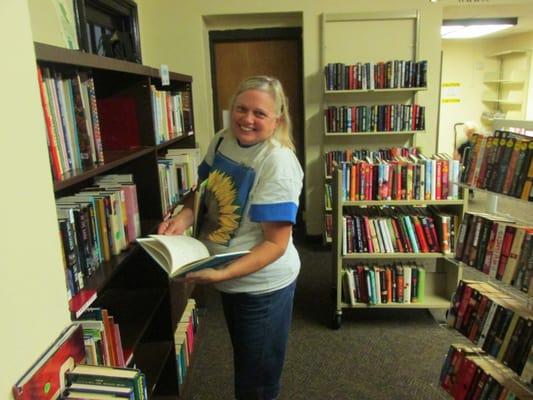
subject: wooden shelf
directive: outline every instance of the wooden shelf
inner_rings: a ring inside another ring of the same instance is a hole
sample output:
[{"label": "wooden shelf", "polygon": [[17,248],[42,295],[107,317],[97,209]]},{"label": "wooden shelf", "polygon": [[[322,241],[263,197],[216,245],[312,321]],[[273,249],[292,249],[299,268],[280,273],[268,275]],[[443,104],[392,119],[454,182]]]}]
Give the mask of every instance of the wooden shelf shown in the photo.
[{"label": "wooden shelf", "polygon": [[98,164],[88,169],[81,171],[75,171],[69,172],[63,175],[63,179],[54,181],[54,191],[57,192],[63,190],[86,180],[102,174],[116,168],[142,157],[154,151],[154,147],[143,147],[132,150],[112,151],[104,152],[104,160],[106,160],[104,164]]},{"label": "wooden shelf", "polygon": [[367,132],[326,132],[324,136],[336,136],[357,137],[380,136],[386,136],[413,135],[419,133],[424,133],[426,132],[421,130],[419,131],[389,131],[383,132],[385,131]]},{"label": "wooden shelf", "polygon": [[[78,66],[81,67],[94,68],[100,70],[114,71],[152,77],[159,78],[159,69],[132,62],[97,55],[77,50],[72,50],[43,43],[35,42],[34,44],[36,59],[41,62],[46,62]],[[191,76],[174,72],[169,72],[169,78],[174,81],[185,82],[192,82]]]},{"label": "wooden shelf", "polygon": [[150,324],[162,301],[168,293],[168,290],[162,290],[158,288],[152,289],[141,289],[137,290],[117,289],[109,289],[101,296],[96,300],[98,305],[108,309],[110,314],[115,318],[115,322],[119,324],[122,337],[122,344],[124,349],[131,349],[135,355],[138,346],[144,333]]},{"label": "wooden shelf", "polygon": [[172,341],[164,341],[160,342],[139,343],[134,358],[136,367],[145,373],[147,385],[148,397],[151,397],[159,379],[166,361],[172,352],[174,344]]},{"label": "wooden shelf", "polygon": [[176,144],[177,143],[184,141],[192,137],[193,137],[193,135],[189,135],[183,134],[181,136],[171,139],[155,146],[158,151],[161,150],[166,149]]}]

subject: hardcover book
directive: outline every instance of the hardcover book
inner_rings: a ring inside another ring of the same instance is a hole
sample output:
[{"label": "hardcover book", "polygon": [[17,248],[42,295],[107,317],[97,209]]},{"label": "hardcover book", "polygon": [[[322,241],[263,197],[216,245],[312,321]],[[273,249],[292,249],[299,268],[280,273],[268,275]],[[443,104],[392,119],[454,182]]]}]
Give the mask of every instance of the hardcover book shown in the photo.
[{"label": "hardcover book", "polygon": [[78,363],[82,363],[85,359],[85,351],[83,337],[83,332],[81,326],[73,324],[65,329],[60,335],[19,380],[13,385],[13,395],[16,400],[45,400],[57,398],[65,387],[64,382],[64,374]]},{"label": "hardcover book", "polygon": [[141,238],[137,239],[142,248],[152,257],[171,278],[183,276],[187,273],[192,271],[196,271],[207,268],[212,268],[226,264],[249,253],[249,251],[241,251],[226,253],[215,255],[210,255],[206,246],[200,241],[190,236],[176,235],[149,235],[149,238]]}]

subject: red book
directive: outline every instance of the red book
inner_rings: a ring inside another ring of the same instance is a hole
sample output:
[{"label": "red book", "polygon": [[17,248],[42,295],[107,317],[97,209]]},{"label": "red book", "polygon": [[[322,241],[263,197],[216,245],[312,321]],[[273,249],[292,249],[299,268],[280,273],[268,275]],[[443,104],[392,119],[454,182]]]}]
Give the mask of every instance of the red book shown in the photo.
[{"label": "red book", "polygon": [[72,369],[75,365],[85,361],[85,351],[82,326],[73,324],[66,328],[61,334],[13,386],[13,395],[16,400],[46,400],[58,398],[64,388],[64,378],[65,372]]},{"label": "red book", "polygon": [[137,118],[137,106],[134,98],[121,97],[119,98],[107,98],[97,99],[97,105],[99,116],[99,122],[103,145],[108,150],[123,150],[134,149],[140,146],[140,137],[139,124]]},{"label": "red book", "polygon": [[97,291],[90,289],[82,289],[72,297],[69,301],[69,308],[70,312],[74,315],[76,319],[80,317],[83,313],[94,301],[97,297]]},{"label": "red book", "polygon": [[45,85],[42,77],[41,68],[37,68],[38,75],[38,79],[41,101],[43,109],[47,132],[49,150],[50,158],[51,158],[53,175],[56,180],[60,179],[62,175],[62,170],[61,163],[58,150],[56,138],[54,131],[53,121],[46,91]]},{"label": "red book", "polygon": [[454,326],[457,330],[461,327],[466,308],[470,300],[473,290],[468,284],[465,284],[462,293],[459,304],[457,308],[456,318],[455,321]]},{"label": "red book", "polygon": [[413,223],[415,230],[416,235],[419,243],[421,252],[425,253],[429,252],[429,249],[422,226],[418,217],[414,216],[410,216]]},{"label": "red book", "polygon": [[449,177],[449,161],[447,160],[443,160],[442,164],[441,177],[441,189],[442,187],[441,193],[441,197],[442,199],[446,199],[450,198],[449,185],[448,179]]},{"label": "red book", "polygon": [[496,274],[496,279],[501,280],[506,267],[509,256],[511,252],[512,243],[516,232],[516,227],[510,225],[506,227],[502,243],[502,246]]},{"label": "red book", "polygon": [[477,369],[477,365],[469,358],[465,357],[457,373],[457,380],[453,386],[452,390],[452,394],[455,400],[462,400],[466,399],[468,393],[471,385],[472,381]]},{"label": "red book", "polygon": [[442,160],[436,160],[435,167],[436,165],[436,174],[435,178],[436,182],[435,183],[435,199],[440,201],[443,197],[442,196]]}]

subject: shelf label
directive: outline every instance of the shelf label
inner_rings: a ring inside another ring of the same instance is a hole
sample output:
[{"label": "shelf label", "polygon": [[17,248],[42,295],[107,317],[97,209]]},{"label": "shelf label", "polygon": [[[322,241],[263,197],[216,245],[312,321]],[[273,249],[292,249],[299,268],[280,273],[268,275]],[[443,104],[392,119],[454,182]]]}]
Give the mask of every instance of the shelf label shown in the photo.
[{"label": "shelf label", "polygon": [[161,64],[160,69],[160,74],[161,82],[162,86],[170,86],[169,71],[168,65],[164,64]]}]

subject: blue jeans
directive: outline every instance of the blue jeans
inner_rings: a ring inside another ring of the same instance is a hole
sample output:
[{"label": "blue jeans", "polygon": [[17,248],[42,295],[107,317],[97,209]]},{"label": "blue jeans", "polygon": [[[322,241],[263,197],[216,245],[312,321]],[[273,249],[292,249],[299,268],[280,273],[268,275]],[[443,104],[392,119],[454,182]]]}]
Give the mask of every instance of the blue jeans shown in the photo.
[{"label": "blue jeans", "polygon": [[258,295],[253,295],[245,293],[222,293],[222,302],[225,316],[233,347],[235,382],[235,395],[238,400],[272,400],[277,398],[280,388],[280,380],[284,362],[288,336],[292,318],[293,302],[296,280],[288,286],[274,292]]}]

